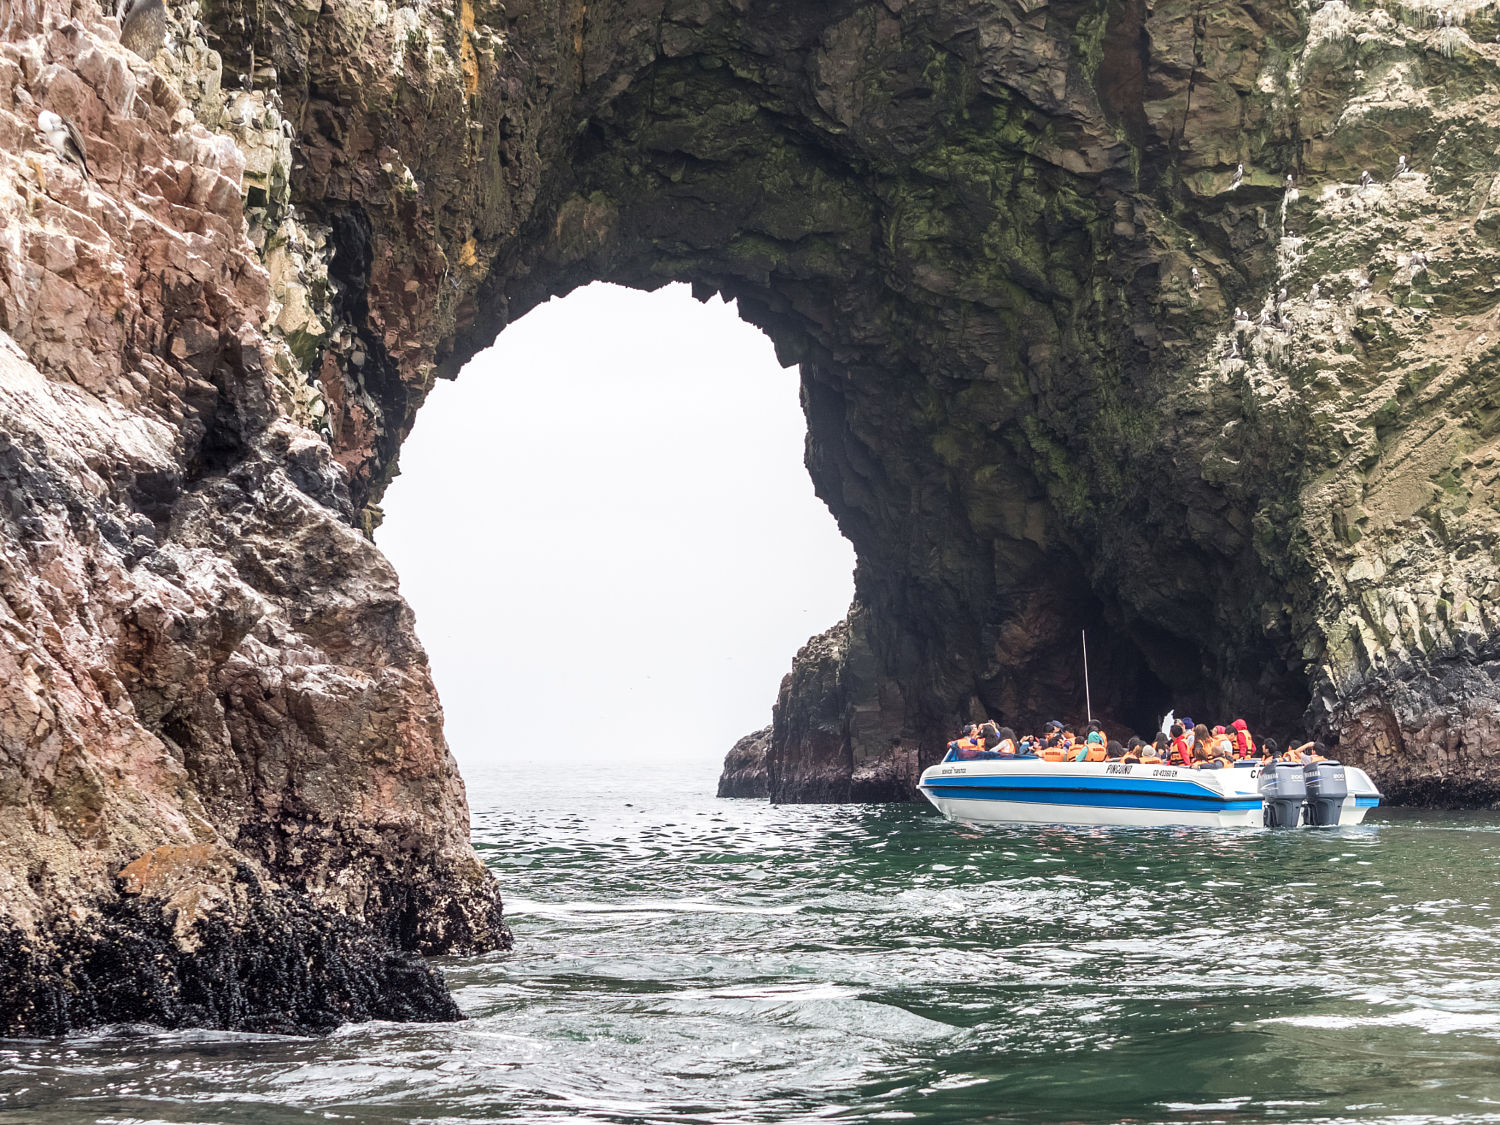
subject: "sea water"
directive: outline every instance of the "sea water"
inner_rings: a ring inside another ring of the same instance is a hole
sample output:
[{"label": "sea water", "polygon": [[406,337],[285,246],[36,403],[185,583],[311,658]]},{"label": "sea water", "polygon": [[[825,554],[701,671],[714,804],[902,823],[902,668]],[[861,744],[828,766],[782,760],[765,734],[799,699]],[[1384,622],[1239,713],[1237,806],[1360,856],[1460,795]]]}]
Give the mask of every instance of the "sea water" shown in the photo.
[{"label": "sea water", "polygon": [[515,951],[441,962],[467,1022],[444,1025],[365,1024],[316,1039],[117,1028],[55,1042],[0,1041],[0,1123],[294,1123],[965,1121],[1028,1122],[1500,1122],[1500,815],[1377,811],[1364,826],[1331,830],[975,829],[943,822],[928,806],[781,806],[713,798],[714,765],[650,768],[621,763],[570,770],[553,761],[469,772],[475,843],[505,889]]}]

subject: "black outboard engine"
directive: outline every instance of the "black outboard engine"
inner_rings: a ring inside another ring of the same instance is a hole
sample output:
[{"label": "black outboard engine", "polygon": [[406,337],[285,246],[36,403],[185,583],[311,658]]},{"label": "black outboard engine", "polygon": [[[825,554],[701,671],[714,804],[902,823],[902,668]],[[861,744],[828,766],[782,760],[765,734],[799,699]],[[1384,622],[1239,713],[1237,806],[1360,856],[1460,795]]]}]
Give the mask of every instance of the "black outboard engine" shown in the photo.
[{"label": "black outboard engine", "polygon": [[1307,793],[1307,824],[1311,826],[1335,826],[1339,824],[1343,802],[1348,793],[1347,783],[1343,766],[1335,761],[1325,760],[1306,764],[1303,769]]},{"label": "black outboard engine", "polygon": [[1264,803],[1263,822],[1266,827],[1297,827],[1303,802],[1307,795],[1307,788],[1302,767],[1294,763],[1276,763],[1274,766],[1264,769],[1259,779],[1259,786]]}]

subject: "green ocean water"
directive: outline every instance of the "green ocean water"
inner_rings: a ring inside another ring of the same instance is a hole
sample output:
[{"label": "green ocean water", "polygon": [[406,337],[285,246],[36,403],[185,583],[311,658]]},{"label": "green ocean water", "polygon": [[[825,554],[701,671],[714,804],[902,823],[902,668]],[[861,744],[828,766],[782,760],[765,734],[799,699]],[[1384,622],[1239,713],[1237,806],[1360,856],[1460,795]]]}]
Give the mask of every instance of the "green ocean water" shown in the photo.
[{"label": "green ocean water", "polygon": [[443,964],[468,1021],[453,1025],[359,1025],[319,1040],[122,1028],[60,1042],[0,1041],[0,1123],[606,1122],[969,1121],[1026,1122],[1500,1122],[1500,815],[1382,811],[1361,827],[1322,831],[969,829],[945,823],[927,806],[789,807],[713,799],[713,765],[679,768],[548,763],[471,775],[475,842],[507,890],[515,951]]}]

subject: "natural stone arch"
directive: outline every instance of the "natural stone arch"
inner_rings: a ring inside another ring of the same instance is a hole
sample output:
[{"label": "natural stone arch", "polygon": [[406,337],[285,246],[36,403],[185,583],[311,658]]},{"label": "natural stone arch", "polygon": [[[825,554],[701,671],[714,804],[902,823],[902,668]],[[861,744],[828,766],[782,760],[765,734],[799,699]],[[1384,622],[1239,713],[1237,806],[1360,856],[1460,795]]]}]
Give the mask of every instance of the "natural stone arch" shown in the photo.
[{"label": "natural stone arch", "polygon": [[[452,335],[416,335],[447,374],[535,302],[594,278],[650,287],[674,279],[729,296],[802,367],[813,479],[859,554],[857,613],[838,661],[837,751],[868,758],[898,744],[933,751],[958,716],[977,710],[1028,722],[1081,695],[1077,630],[1094,625],[1093,673],[1101,712],[1140,724],[1163,698],[1293,721],[1305,703],[1299,675],[1281,667],[1289,628],[1268,637],[1243,594],[1272,584],[1249,534],[1296,466],[1278,464],[1227,489],[1205,481],[1193,456],[1171,466],[1154,437],[1170,426],[1189,447],[1225,423],[1225,411],[1163,405],[1181,378],[1165,361],[1223,313],[1219,294],[1186,308],[1184,246],[1197,239],[1236,293],[1270,260],[1257,218],[1277,193],[1248,188],[1230,204],[1185,190],[1185,175],[1228,180],[1221,141],[1182,136],[1171,114],[1193,76],[1200,103],[1217,98],[1261,120],[1269,109],[1229,89],[1249,64],[1211,78],[1149,70],[1140,10],[1078,2],[1027,11],[992,5],[732,5],[701,2],[546,21],[539,9],[507,10],[508,47],[567,90],[543,106],[513,104],[504,56],[475,55],[475,101],[466,129],[490,147],[468,164],[420,137],[416,210],[437,223],[437,313]],[[411,242],[407,202],[376,213],[367,186],[344,208],[303,184],[302,196],[350,235],[332,270],[360,289],[359,265]],[[377,396],[388,428],[384,440],[351,442],[374,495],[421,392],[404,363]],[[1209,43],[1253,55],[1296,26],[1276,13],[1231,19]],[[316,133],[306,138],[324,192],[357,180],[365,169]],[[415,134],[422,123],[382,112],[367,89],[344,88],[338,101]],[[479,202],[444,240],[441,226],[457,195],[448,177],[469,182]],[[1203,45],[1205,33],[1185,18],[1160,24]],[[1262,119],[1263,145],[1288,148],[1290,140]],[[308,120],[333,111],[315,98]]]},{"label": "natural stone arch", "polygon": [[[462,786],[442,735],[441,711],[393,571],[368,540],[379,496],[426,391],[535,302],[595,277],[647,286],[675,277],[728,295],[803,368],[812,477],[859,552],[858,602],[848,622],[810,644],[784,687],[770,757],[780,798],[898,794],[961,715],[1038,719],[1077,689],[1073,628],[1102,624],[1093,660],[1101,710],[1129,714],[1162,685],[1177,703],[1321,729],[1396,795],[1491,800],[1497,790],[1500,434],[1493,394],[1496,257],[1495,13],[1467,7],[1438,29],[1402,5],[1106,0],[628,0],[624,3],[215,2],[150,69],[119,46],[95,0],[15,6],[0,41],[0,331],[1,622],[8,708],[0,728],[0,1030],[50,1033],[108,1018],[310,1027],[361,1014],[441,1015],[447,1002],[428,973],[388,954],[489,949],[507,940],[495,888],[468,846]],[[36,178],[38,98],[73,117],[93,143],[99,183]],[[269,965],[257,988],[183,1007],[181,980],[207,981]],[[1285,283],[1292,333],[1230,328],[1230,309],[1259,310]],[[99,987],[139,938],[139,990]],[[1361,190],[1360,170],[1392,167],[1400,153],[1420,168],[1406,179]]]}]

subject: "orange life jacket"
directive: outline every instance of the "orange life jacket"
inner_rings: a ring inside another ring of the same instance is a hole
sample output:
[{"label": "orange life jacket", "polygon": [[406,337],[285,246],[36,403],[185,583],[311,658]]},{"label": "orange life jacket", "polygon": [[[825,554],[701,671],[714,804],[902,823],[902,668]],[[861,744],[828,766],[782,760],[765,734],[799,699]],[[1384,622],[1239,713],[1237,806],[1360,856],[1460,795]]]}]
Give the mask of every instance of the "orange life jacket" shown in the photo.
[{"label": "orange life jacket", "polygon": [[1050,762],[1061,762],[1066,760],[1067,753],[1061,746],[1044,746],[1039,749],[1037,753],[1042,760]]},{"label": "orange life jacket", "polygon": [[968,757],[983,749],[983,740],[978,737],[964,737],[950,743],[950,748],[960,757]]},{"label": "orange life jacket", "polygon": [[1012,739],[1004,739],[997,744],[995,751],[1002,754],[1008,754],[1013,755],[1018,752],[1016,744]]},{"label": "orange life jacket", "polygon": [[1137,764],[1141,763],[1142,759],[1140,755],[1133,751],[1127,751],[1120,760],[1123,764]]},{"label": "orange life jacket", "polygon": [[1303,756],[1297,748],[1290,748],[1282,754],[1281,760],[1286,762],[1299,763],[1303,761]]},{"label": "orange life jacket", "polygon": [[1236,730],[1231,738],[1234,748],[1234,755],[1238,758],[1244,759],[1254,755],[1256,751],[1256,745],[1248,730]]},{"label": "orange life jacket", "polygon": [[1162,764],[1163,760],[1156,752],[1154,746],[1141,751],[1140,763],[1145,764]]},{"label": "orange life jacket", "polygon": [[1173,764],[1185,766],[1190,766],[1192,761],[1192,754],[1191,745],[1185,735],[1172,740],[1170,752],[1170,759]]},{"label": "orange life jacket", "polygon": [[1089,762],[1105,761],[1107,758],[1107,750],[1104,744],[1097,743],[1089,744],[1084,761]]}]

